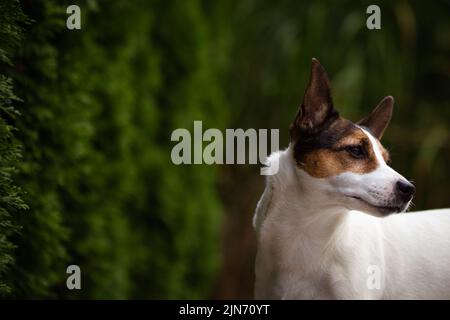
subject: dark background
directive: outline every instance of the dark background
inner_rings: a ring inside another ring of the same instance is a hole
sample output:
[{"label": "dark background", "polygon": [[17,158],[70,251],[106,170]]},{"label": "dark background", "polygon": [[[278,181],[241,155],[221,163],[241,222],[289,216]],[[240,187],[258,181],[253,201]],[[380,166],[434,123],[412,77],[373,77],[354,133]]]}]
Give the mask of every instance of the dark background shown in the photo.
[{"label": "dark background", "polygon": [[[251,224],[253,211],[265,183],[257,165],[173,165],[170,159],[172,131],[177,128],[193,129],[193,120],[203,120],[203,128],[280,128],[281,148],[288,144],[287,129],[301,100],[308,79],[311,57],[317,57],[329,72],[335,104],[343,116],[355,121],[367,114],[387,94],[396,98],[394,116],[382,142],[390,150],[394,169],[416,182],[415,210],[449,206],[450,45],[450,1],[338,1],[199,0],[179,1],[112,1],[0,0],[0,295],[10,298],[252,298],[255,240]],[[71,264],[78,264],[82,271],[82,291],[66,290],[66,267]],[[71,4],[79,4],[82,14],[82,29],[70,31],[66,27],[66,7]],[[381,30],[368,30],[366,9],[372,3],[381,7]]]}]

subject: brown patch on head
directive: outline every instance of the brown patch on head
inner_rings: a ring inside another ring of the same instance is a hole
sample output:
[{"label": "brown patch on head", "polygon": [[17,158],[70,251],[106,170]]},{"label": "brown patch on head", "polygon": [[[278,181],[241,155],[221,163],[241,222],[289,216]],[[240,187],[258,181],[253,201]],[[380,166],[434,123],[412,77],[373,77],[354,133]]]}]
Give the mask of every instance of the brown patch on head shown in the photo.
[{"label": "brown patch on head", "polygon": [[[329,127],[322,131],[312,135],[302,137],[294,143],[294,155],[298,166],[307,172],[312,176],[318,178],[324,178],[334,176],[346,172],[352,172],[360,174],[368,173],[374,170],[379,166],[370,140],[366,134],[358,127],[349,121],[339,117]],[[380,145],[381,150],[386,161],[388,157],[387,151]]]},{"label": "brown patch on head", "polygon": [[370,141],[364,132],[360,129],[356,127],[354,129],[346,135],[342,137],[339,141],[336,142],[335,147],[338,148],[342,148],[349,145],[356,145],[361,143],[361,141],[366,141],[366,139],[369,143]]}]

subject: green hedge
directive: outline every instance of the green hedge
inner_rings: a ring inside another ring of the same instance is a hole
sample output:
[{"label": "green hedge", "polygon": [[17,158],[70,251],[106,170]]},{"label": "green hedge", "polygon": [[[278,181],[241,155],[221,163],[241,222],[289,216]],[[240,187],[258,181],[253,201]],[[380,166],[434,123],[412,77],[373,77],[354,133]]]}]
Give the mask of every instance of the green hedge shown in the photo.
[{"label": "green hedge", "polygon": [[[28,20],[21,15],[10,18],[20,10],[18,1],[2,0],[2,6],[12,6],[10,11],[0,10],[2,26],[16,31],[8,37],[0,36],[12,44],[2,48],[14,63],[1,65],[0,105],[2,113],[1,129],[0,226],[0,291],[10,297],[33,298],[51,297],[78,298],[199,298],[208,296],[219,261],[219,227],[221,207],[215,188],[215,168],[199,166],[174,166],[170,160],[170,132],[177,127],[190,127],[195,119],[202,119],[209,126],[225,126],[227,115],[219,88],[224,60],[224,45],[215,41],[214,32],[220,31],[211,23],[215,8],[202,6],[199,0],[169,4],[164,1],[76,1],[82,10],[82,30],[66,30],[66,7],[73,2],[52,0],[20,1],[21,8]],[[66,266],[78,264],[82,271],[82,291],[70,291],[65,288]],[[21,114],[18,118],[9,106],[13,96],[10,78],[14,78],[14,94],[22,99],[14,102],[14,108]],[[24,35],[19,45],[13,46],[17,42],[20,28]],[[23,190],[21,197],[30,209],[25,211],[18,187]],[[19,168],[11,181],[12,168]],[[12,139],[12,124],[17,129]],[[194,195],[203,201],[191,201]],[[19,145],[23,146],[20,158]]]},{"label": "green hedge", "polygon": [[[16,246],[10,239],[18,231],[20,226],[15,221],[16,216],[22,210],[27,208],[20,196],[22,192],[13,179],[17,171],[17,166],[21,153],[21,148],[20,144],[14,137],[15,129],[12,124],[18,115],[17,110],[13,107],[13,103],[19,101],[13,92],[12,83],[12,79],[4,74],[0,74],[0,296],[6,296],[11,294],[11,280],[9,275],[14,265],[14,250]],[[24,21],[24,16],[20,13],[20,9],[17,2],[13,1],[3,1],[0,6],[0,37],[1,41],[0,54],[0,62],[2,66],[8,67],[12,67],[11,52],[18,44],[21,37],[21,31],[17,24],[21,21]]]}]

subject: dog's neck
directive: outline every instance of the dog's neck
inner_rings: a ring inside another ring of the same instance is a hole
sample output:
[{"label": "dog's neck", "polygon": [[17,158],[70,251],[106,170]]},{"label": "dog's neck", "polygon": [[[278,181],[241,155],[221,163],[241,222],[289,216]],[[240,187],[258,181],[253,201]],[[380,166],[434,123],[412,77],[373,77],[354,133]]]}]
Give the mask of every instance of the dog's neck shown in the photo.
[{"label": "dog's neck", "polygon": [[[297,228],[304,228],[312,223],[316,223],[327,220],[331,221],[338,220],[341,215],[349,211],[337,201],[334,201],[332,194],[315,180],[309,176],[306,172],[297,168],[293,154],[291,144],[286,150],[277,152],[269,157],[268,162],[277,161],[279,169],[277,174],[268,177],[264,194],[260,202],[265,202],[267,207],[263,215],[269,212],[279,212],[285,216],[280,221],[286,221]],[[261,221],[266,217],[260,217]]]},{"label": "dog's neck", "polygon": [[268,177],[265,191],[257,207],[254,223],[258,238],[258,251],[256,269],[257,285],[256,290],[262,293],[260,297],[273,296],[272,288],[289,286],[289,275],[286,280],[285,275],[300,274],[306,275],[313,274],[318,274],[318,268],[329,263],[327,259],[335,259],[341,236],[348,234],[340,229],[345,227],[344,222],[347,216],[348,210],[333,203],[332,197],[327,197],[326,190],[319,190],[297,168],[290,148],[272,155],[268,161],[279,161],[279,169],[277,174]]},{"label": "dog's neck", "polygon": [[270,156],[269,161],[278,161],[279,169],[277,174],[268,177],[266,188],[255,217],[255,226],[258,234],[263,223],[267,219],[271,226],[271,232],[276,231],[278,237],[291,241],[297,240],[304,244],[308,243],[308,246],[313,246],[319,250],[326,247],[346,217],[349,210],[343,207],[328,194],[329,191],[320,186],[304,172],[296,167],[291,146],[286,149]]}]

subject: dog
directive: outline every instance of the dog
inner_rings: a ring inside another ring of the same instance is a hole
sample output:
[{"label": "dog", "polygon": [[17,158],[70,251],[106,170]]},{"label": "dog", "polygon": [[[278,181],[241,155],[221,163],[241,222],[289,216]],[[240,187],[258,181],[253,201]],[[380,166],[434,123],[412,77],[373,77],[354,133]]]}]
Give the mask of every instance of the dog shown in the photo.
[{"label": "dog", "polygon": [[341,117],[333,104],[329,80],[326,72],[318,60],[313,59],[310,79],[301,105],[294,120],[289,129],[290,141],[288,148],[269,155],[267,165],[277,163],[279,169],[276,174],[266,177],[266,186],[255,211],[253,222],[257,237],[257,252],[255,262],[255,299],[450,299],[450,209],[441,209],[404,213],[409,207],[415,191],[414,185],[389,166],[389,152],[381,145],[380,140],[391,118],[394,100],[391,96],[385,97],[367,117],[355,124]]}]

